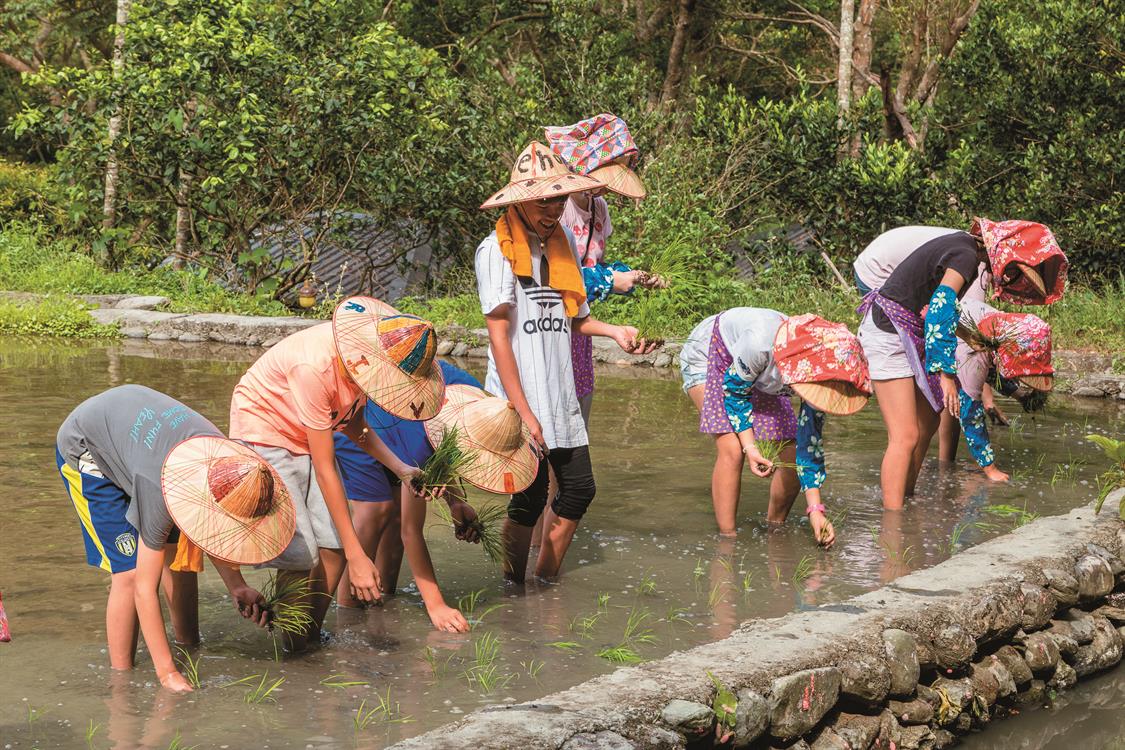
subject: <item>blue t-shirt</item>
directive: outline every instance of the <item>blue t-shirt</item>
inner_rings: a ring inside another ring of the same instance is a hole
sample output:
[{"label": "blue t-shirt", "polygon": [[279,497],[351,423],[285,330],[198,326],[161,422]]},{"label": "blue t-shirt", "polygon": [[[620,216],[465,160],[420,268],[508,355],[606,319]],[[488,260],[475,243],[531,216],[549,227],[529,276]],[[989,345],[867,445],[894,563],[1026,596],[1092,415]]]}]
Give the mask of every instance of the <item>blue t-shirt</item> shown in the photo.
[{"label": "blue t-shirt", "polygon": [[[340,470],[346,496],[353,501],[380,502],[393,499],[393,492],[388,474],[379,463],[343,433],[337,431],[334,435],[336,457]],[[364,414],[367,425],[380,437],[397,457],[409,465],[420,466],[433,454],[422,422],[398,418],[378,407],[372,399],[368,399]],[[465,384],[481,388],[481,383],[470,374],[444,361],[438,360],[446,385]]]}]

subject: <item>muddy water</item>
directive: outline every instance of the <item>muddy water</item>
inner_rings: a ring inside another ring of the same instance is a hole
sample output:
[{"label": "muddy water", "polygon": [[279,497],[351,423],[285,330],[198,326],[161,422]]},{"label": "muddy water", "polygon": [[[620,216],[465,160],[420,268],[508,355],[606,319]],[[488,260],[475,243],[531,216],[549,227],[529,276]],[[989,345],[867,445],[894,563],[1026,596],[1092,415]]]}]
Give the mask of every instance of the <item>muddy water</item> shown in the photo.
[{"label": "muddy water", "polygon": [[[167,391],[225,427],[230,390],[256,351],[142,343],[91,345],[9,341],[0,344],[0,461],[6,500],[0,520],[0,584],[16,641],[0,647],[0,745],[21,748],[78,747],[117,748],[166,748],[179,739],[182,747],[379,747],[444,723],[485,704],[529,700],[614,669],[598,652],[620,644],[631,617],[637,655],[645,660],[728,635],[740,622],[838,601],[948,557],[951,547],[969,545],[1007,530],[1029,514],[1064,511],[1091,498],[1097,457],[1080,437],[1093,430],[1121,434],[1125,416],[1116,404],[1059,400],[1048,414],[994,434],[1001,467],[1014,473],[1011,485],[990,485],[968,462],[944,473],[928,462],[916,498],[904,513],[883,514],[876,482],[884,435],[875,405],[853,418],[830,420],[825,434],[830,472],[826,502],[840,516],[838,545],[828,552],[817,550],[804,523],[795,519],[777,533],[764,526],[765,484],[746,475],[738,541],[716,539],[708,494],[712,443],[696,432],[696,415],[672,374],[612,369],[600,372],[593,421],[593,452],[599,492],[568,556],[562,583],[530,587],[522,596],[504,590],[479,548],[458,543],[435,521],[428,534],[440,582],[450,603],[478,591],[474,631],[465,637],[434,633],[412,585],[382,609],[330,613],[331,644],[305,657],[276,661],[270,638],[238,618],[211,570],[201,580],[202,647],[198,653],[202,691],[174,697],[154,689],[154,674],[143,650],[133,674],[111,676],[104,651],[105,574],[85,565],[78,524],[54,467],[53,440],[58,424],[79,401],[112,385],[136,381]],[[264,674],[267,684],[285,678],[265,701],[247,702]],[[494,638],[497,653],[490,664],[473,660]],[[356,726],[359,706],[369,722]]]}]

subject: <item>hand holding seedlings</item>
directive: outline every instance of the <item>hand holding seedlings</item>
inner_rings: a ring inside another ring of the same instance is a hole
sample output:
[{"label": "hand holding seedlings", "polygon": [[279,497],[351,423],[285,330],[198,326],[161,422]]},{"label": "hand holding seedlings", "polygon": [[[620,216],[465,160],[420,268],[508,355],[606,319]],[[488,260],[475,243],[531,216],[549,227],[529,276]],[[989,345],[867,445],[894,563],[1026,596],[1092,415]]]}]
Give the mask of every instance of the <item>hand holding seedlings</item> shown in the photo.
[{"label": "hand holding seedlings", "polygon": [[272,617],[272,613],[267,604],[265,597],[258,591],[248,586],[243,586],[232,591],[232,597],[242,617],[250,620],[260,627],[268,626]]},{"label": "hand holding seedlings", "polygon": [[193,688],[189,681],[178,671],[174,670],[160,677],[161,686],[175,693],[181,693],[192,692]]},{"label": "hand holding seedlings", "polygon": [[476,512],[468,503],[462,500],[452,500],[448,505],[455,532],[455,537],[459,540],[475,544],[479,544],[481,540],[481,535]]},{"label": "hand holding seedlings", "polygon": [[469,625],[463,614],[457,609],[444,604],[427,609],[427,613],[436,629],[444,632],[457,633],[464,633],[469,631]]},{"label": "hand holding seedlings", "polygon": [[753,443],[743,449],[752,473],[763,478],[768,477],[774,472],[774,463],[762,455],[757,445]]}]

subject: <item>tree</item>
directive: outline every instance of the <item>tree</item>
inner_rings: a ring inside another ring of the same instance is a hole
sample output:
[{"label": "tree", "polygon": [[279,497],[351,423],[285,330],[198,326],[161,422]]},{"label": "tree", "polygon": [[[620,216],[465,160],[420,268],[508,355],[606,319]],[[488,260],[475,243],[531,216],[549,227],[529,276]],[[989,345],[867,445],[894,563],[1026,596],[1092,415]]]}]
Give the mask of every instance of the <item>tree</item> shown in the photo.
[{"label": "tree", "polygon": [[122,119],[120,100],[125,58],[125,34],[132,0],[117,0],[117,5],[112,65],[114,89],[112,96],[112,112],[109,118],[107,130],[107,141],[108,151],[106,164],[103,203],[103,229],[109,230],[114,227],[116,216],[116,198],[119,172],[116,142],[120,132]]}]

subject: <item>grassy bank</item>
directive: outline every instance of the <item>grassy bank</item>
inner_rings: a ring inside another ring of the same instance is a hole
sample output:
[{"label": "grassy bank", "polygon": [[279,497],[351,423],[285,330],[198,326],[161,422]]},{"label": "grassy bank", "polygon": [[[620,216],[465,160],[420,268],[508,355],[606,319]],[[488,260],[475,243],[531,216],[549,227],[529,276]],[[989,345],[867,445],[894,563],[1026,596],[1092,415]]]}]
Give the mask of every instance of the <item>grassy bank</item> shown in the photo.
[{"label": "grassy bank", "polygon": [[[68,295],[97,294],[140,294],[168,296],[172,312],[219,312],[252,315],[292,315],[292,311],[269,297],[231,293],[201,273],[163,268],[111,272],[103,268],[72,239],[52,237],[36,224],[16,222],[0,230],[0,290],[59,295],[40,302],[0,302],[0,333],[90,337],[112,335],[114,329],[93,324],[81,303],[64,298]],[[810,312],[857,327],[858,293],[834,283],[815,258],[779,255],[747,281],[734,279],[728,269],[717,269],[710,275],[687,275],[668,293],[641,292],[594,305],[594,315],[614,323],[631,323],[641,318],[658,319],[662,334],[672,337],[685,336],[702,317],[735,306],[769,307],[790,314]],[[1125,350],[1125,277],[1096,289],[1073,283],[1062,301],[1047,308],[1032,309],[1052,324],[1055,347],[1115,353]],[[467,268],[445,288],[465,291],[430,297],[406,297],[398,303],[401,310],[431,319],[438,327],[453,325],[475,328],[484,327],[471,272]],[[331,312],[329,301],[310,313],[324,317]]]}]

